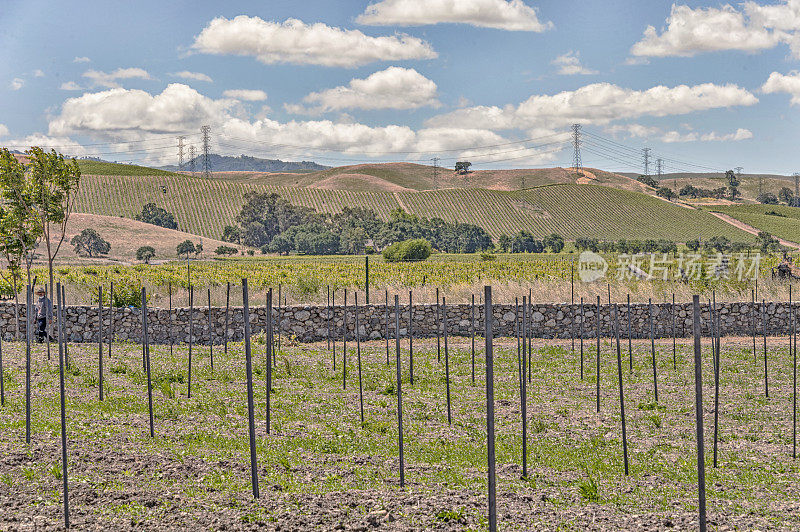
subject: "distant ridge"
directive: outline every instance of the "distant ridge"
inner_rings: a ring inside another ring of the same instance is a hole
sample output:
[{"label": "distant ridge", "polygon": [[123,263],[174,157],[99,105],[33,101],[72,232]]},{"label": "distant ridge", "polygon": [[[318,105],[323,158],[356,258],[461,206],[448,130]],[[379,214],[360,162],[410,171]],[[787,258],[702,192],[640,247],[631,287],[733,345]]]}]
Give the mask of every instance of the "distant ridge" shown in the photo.
[{"label": "distant ridge", "polygon": [[[276,159],[265,159],[243,155],[237,157],[214,154],[210,154],[209,158],[212,170],[220,172],[245,171],[250,172],[274,172],[283,173],[319,171],[330,168],[311,161],[289,162]],[[202,169],[202,156],[197,156],[194,161],[195,167],[198,171]],[[161,166],[160,169],[171,171],[179,171],[178,165]],[[189,166],[190,161],[186,162],[185,171]]]}]

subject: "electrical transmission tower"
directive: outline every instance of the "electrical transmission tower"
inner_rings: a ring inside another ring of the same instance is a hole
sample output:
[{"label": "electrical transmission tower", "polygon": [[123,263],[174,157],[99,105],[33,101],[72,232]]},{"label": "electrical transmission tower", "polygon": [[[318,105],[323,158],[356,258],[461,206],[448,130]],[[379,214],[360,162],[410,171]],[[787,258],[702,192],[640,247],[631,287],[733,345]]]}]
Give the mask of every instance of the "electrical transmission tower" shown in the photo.
[{"label": "electrical transmission tower", "polygon": [[203,136],[202,140],[203,144],[203,177],[208,178],[212,177],[211,166],[209,157],[210,153],[210,126],[206,125],[201,127],[201,132]]},{"label": "electrical transmission tower", "polygon": [[650,159],[650,155],[651,149],[649,148],[643,148],[643,153],[644,173],[645,177],[649,177]]},{"label": "electrical transmission tower", "polygon": [[438,178],[439,164],[440,158],[438,157],[434,157],[430,160],[433,162],[433,187],[434,189],[438,189]]},{"label": "electrical transmission tower", "polygon": [[581,142],[580,134],[581,130],[581,124],[572,124],[573,138],[573,146],[574,150],[573,159],[573,165],[578,176],[582,176],[582,162],[580,150]]},{"label": "electrical transmission tower", "polygon": [[657,179],[660,183],[660,181],[662,177],[662,169],[663,159],[661,158],[657,158],[656,163]]},{"label": "electrical transmission tower", "polygon": [[184,167],[184,144],[185,136],[177,136],[178,144],[178,157],[179,161],[178,168],[179,166],[179,171],[183,171]]},{"label": "electrical transmission tower", "polygon": [[195,154],[195,145],[188,145],[188,152],[189,162],[188,160],[189,168],[189,172],[194,176],[195,170],[196,159]]}]

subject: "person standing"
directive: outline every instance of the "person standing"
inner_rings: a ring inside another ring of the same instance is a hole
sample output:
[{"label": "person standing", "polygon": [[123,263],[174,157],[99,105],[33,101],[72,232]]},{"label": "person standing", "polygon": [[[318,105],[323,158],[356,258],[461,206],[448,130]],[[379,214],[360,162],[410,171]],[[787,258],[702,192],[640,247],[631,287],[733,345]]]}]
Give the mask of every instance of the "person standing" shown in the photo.
[{"label": "person standing", "polygon": [[39,287],[36,291],[37,298],[36,305],[37,341],[41,344],[48,336],[47,329],[48,323],[52,320],[53,312],[52,301],[47,297],[45,287]]}]

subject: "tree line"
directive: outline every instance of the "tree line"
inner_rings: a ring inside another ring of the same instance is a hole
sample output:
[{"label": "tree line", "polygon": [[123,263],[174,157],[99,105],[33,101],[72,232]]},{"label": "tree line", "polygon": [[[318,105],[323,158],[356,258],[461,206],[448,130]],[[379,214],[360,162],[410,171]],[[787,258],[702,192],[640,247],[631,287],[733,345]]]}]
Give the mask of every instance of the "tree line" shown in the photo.
[{"label": "tree line", "polygon": [[494,245],[490,235],[481,227],[473,224],[448,222],[438,218],[426,218],[407,213],[399,208],[392,211],[387,221],[381,220],[374,210],[361,207],[346,207],[336,214],[319,213],[312,208],[294,205],[275,193],[248,192],[244,196],[244,205],[235,220],[237,225],[225,225],[221,240],[228,242],[261,249],[263,253],[287,254],[293,252],[304,254],[361,254],[378,251],[395,243],[416,239],[426,239],[433,248],[443,252],[458,253],[471,253],[493,249]]}]

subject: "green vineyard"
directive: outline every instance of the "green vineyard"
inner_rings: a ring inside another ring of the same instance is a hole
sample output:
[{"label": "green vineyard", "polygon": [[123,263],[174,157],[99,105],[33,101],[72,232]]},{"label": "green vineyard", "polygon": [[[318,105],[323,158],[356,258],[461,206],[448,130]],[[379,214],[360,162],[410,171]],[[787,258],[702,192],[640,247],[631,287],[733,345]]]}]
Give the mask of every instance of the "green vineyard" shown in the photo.
[{"label": "green vineyard", "polygon": [[292,203],[312,207],[321,212],[336,213],[346,206],[372,208],[385,220],[393,209],[400,207],[413,214],[481,225],[495,237],[525,229],[540,237],[555,232],[569,239],[585,236],[608,240],[660,238],[682,241],[699,237],[725,236],[733,240],[752,240],[752,236],[722,221],[705,211],[684,208],[644,194],[602,186],[565,184],[545,186],[518,191],[471,189],[447,189],[413,192],[361,192],[326,190],[297,187],[276,187],[265,184],[192,177],[181,175],[147,176],[99,176],[85,175],[76,204],[79,212],[133,218],[146,202],[155,202],[175,215],[181,230],[211,238],[219,238],[225,225],[232,224],[242,204],[244,193],[251,190],[275,192]]},{"label": "green vineyard", "polygon": [[[777,237],[793,242],[800,242],[800,208],[781,205],[758,205],[718,206],[714,206],[711,210],[725,214],[760,230],[766,231]],[[768,215],[767,212],[777,213]]]}]

